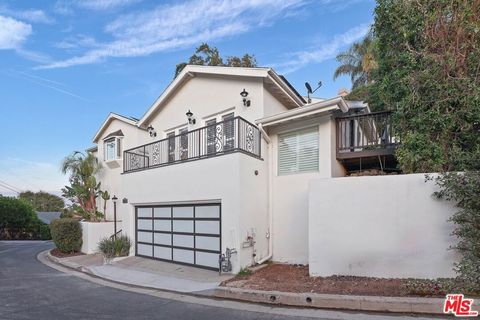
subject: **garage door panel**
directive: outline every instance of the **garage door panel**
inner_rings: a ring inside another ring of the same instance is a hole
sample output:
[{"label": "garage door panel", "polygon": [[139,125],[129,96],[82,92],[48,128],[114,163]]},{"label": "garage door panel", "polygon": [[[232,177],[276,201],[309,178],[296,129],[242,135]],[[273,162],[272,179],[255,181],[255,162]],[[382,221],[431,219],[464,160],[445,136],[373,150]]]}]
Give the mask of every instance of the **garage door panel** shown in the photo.
[{"label": "garage door panel", "polygon": [[176,232],[182,232],[193,233],[194,229],[193,228],[193,221],[191,220],[174,220],[173,223],[173,231]]},{"label": "garage door panel", "polygon": [[154,246],[154,257],[157,258],[162,259],[171,260],[172,256],[172,249],[170,248],[158,246]]},{"label": "garage door panel", "polygon": [[137,251],[138,255],[151,256],[152,256],[152,245],[140,244],[138,244],[137,247]]},{"label": "garage door panel", "polygon": [[195,239],[195,244],[197,249],[220,251],[220,246],[219,239],[216,237],[214,237],[196,236]]},{"label": "garage door panel", "polygon": [[197,251],[195,254],[196,254],[196,264],[203,266],[215,268],[218,268],[218,264],[219,254],[202,252]]},{"label": "garage door panel", "polygon": [[173,249],[173,260],[176,261],[185,263],[194,264],[194,251],[189,250],[177,249]]},{"label": "garage door panel", "polygon": [[193,218],[194,214],[194,207],[192,206],[188,206],[190,207],[173,207],[173,217],[176,218]]},{"label": "garage door panel", "polygon": [[140,231],[138,232],[137,233],[137,241],[140,242],[146,242],[151,243],[152,241],[152,236],[153,236],[152,232],[144,232]]},{"label": "garage door panel", "polygon": [[218,221],[198,221],[198,219],[195,223],[195,232],[197,233],[212,234],[219,234],[220,228],[220,222]]},{"label": "garage door panel", "polygon": [[136,254],[141,256],[205,268],[218,270],[218,259],[221,249],[221,214],[220,205],[214,204],[199,204],[185,205],[178,205],[144,206],[136,208]]},{"label": "garage door panel", "polygon": [[173,245],[176,246],[192,248],[194,247],[194,236],[182,235],[175,235],[174,233],[173,238]]},{"label": "garage door panel", "polygon": [[138,217],[146,217],[151,218],[152,216],[152,208],[138,208],[137,211]]},{"label": "garage door panel", "polygon": [[171,220],[154,220],[154,230],[157,231],[166,231],[170,232],[171,230]]},{"label": "garage door panel", "polygon": [[220,218],[220,210],[219,206],[199,206],[195,208],[195,217],[198,218]]},{"label": "garage door panel", "polygon": [[159,218],[170,218],[171,216],[171,207],[161,207],[157,208],[154,208],[153,211],[154,217]]},{"label": "garage door panel", "polygon": [[155,233],[154,236],[154,243],[156,244],[167,245],[171,245],[171,238],[172,238],[171,234],[159,233]]},{"label": "garage door panel", "polygon": [[143,230],[152,230],[152,220],[148,219],[138,219],[137,225],[138,229]]}]

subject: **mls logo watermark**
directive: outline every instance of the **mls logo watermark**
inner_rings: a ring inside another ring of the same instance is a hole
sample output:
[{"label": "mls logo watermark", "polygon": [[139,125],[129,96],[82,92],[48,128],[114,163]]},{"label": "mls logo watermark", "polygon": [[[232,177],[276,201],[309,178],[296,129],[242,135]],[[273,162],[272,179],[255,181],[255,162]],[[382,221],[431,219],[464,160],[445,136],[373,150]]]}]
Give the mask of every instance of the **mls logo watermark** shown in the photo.
[{"label": "mls logo watermark", "polygon": [[451,313],[458,317],[471,317],[478,316],[478,311],[472,311],[472,308],[474,300],[472,299],[464,298],[464,294],[448,294],[445,299],[443,312],[446,314]]}]

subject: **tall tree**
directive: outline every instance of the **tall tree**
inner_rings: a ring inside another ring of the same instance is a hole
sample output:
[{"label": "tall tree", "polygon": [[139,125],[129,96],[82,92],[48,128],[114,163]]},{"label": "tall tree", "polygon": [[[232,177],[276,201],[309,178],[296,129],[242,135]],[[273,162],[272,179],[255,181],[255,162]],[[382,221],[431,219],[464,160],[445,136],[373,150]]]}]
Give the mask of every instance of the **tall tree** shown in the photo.
[{"label": "tall tree", "polygon": [[89,153],[86,155],[80,152],[74,152],[63,160],[61,167],[61,171],[65,174],[70,174],[69,181],[71,186],[66,186],[62,190],[64,196],[70,199],[73,203],[78,205],[81,210],[80,214],[95,221],[99,215],[97,210],[96,199],[100,194],[100,183],[98,183],[95,176],[102,168],[96,157]]},{"label": "tall tree", "polygon": [[375,54],[375,41],[371,32],[360,42],[354,43],[348,50],[337,55],[336,59],[340,64],[335,71],[333,78],[335,79],[342,75],[349,75],[352,83],[352,89],[355,89],[359,87],[364,86],[370,83],[372,79],[372,72],[377,68],[377,64]]},{"label": "tall tree", "polygon": [[189,58],[188,62],[183,62],[176,65],[175,73],[175,77],[183,70],[186,65],[195,65],[218,66],[247,67],[256,67],[257,63],[254,55],[245,54],[241,57],[234,56],[230,56],[226,58],[226,63],[224,63],[224,60],[221,56],[218,49],[215,47],[210,47],[207,43],[203,43],[198,47],[197,47],[193,55]]},{"label": "tall tree", "polygon": [[64,208],[65,204],[64,200],[60,197],[46,192],[40,191],[38,192],[26,191],[19,194],[19,198],[20,198],[30,203],[37,212],[60,212]]},{"label": "tall tree", "polygon": [[454,225],[453,235],[459,239],[455,247],[462,255],[455,269],[459,275],[458,281],[463,287],[460,292],[480,293],[480,204],[478,195],[480,190],[480,5],[480,0],[376,0],[374,31],[378,42],[378,69],[374,74],[374,80],[369,87],[370,105],[394,108],[394,129],[396,137],[401,141],[395,153],[403,172],[441,172],[436,180],[440,190],[436,195],[451,201],[459,210],[449,219]]}]

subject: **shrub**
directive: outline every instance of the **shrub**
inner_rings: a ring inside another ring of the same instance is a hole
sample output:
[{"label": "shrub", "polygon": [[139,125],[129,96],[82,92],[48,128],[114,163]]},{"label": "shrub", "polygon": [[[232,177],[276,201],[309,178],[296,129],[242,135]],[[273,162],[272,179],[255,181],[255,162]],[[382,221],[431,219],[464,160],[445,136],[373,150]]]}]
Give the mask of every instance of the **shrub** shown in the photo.
[{"label": "shrub", "polygon": [[50,226],[50,230],[52,238],[58,250],[65,253],[69,253],[76,252],[80,251],[82,244],[82,231],[81,226],[79,221],[72,219],[57,219],[53,220]]},{"label": "shrub", "polygon": [[105,238],[100,241],[98,247],[99,251],[106,257],[104,258],[110,259],[115,257],[128,256],[130,249],[131,245],[131,241],[128,236],[122,235],[115,238]]},{"label": "shrub", "polygon": [[0,239],[28,239],[33,240],[38,239],[45,240],[50,239],[50,234],[47,225],[38,218],[32,206],[23,200],[10,197],[0,197]]}]

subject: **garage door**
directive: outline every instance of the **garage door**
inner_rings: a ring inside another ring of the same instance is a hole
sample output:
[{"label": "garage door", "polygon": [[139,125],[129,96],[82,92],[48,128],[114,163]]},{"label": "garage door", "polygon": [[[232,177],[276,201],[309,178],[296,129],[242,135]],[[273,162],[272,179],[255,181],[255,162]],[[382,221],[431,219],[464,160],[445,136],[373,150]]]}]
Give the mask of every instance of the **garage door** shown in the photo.
[{"label": "garage door", "polygon": [[219,270],[219,256],[221,252],[221,204],[194,204],[192,205],[177,205],[143,206],[136,207],[136,255],[160,260],[215,270]]}]

